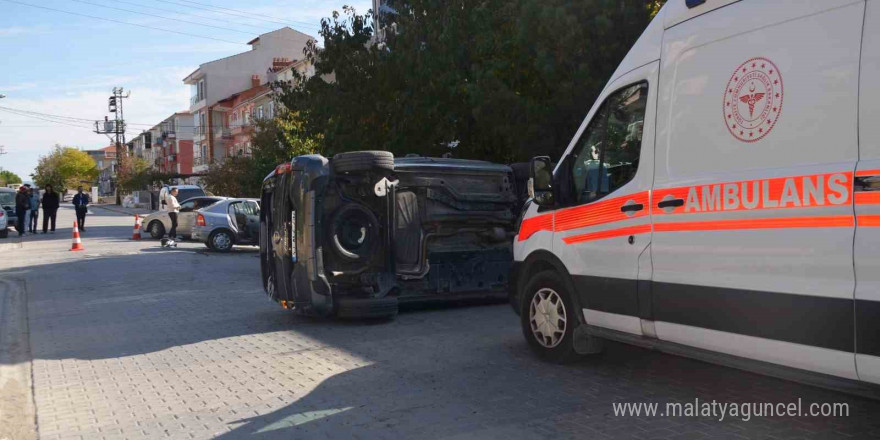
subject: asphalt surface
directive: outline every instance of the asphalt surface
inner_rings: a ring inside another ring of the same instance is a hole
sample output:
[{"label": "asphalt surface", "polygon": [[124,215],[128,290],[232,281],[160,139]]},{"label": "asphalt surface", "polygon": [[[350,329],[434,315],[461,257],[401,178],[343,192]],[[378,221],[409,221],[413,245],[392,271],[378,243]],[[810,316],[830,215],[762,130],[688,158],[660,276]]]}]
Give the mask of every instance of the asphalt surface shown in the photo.
[{"label": "asphalt surface", "polygon": [[[283,439],[344,438],[436,439],[633,438],[639,439],[760,438],[868,438],[880,436],[880,402],[618,344],[608,344],[605,353],[565,367],[543,363],[529,353],[515,315],[507,304],[423,308],[404,311],[393,321],[335,321],[299,317],[269,301],[261,290],[257,249],[244,247],[229,254],[210,253],[201,243],[182,243],[178,249],[161,249],[155,240],[131,241],[133,217],[95,207],[82,238],[86,251],[70,252],[73,210],[61,209],[57,234],[0,240],[0,344],[0,439],[229,438]],[[613,403],[686,402],[700,402],[845,403],[850,409],[847,417],[727,417],[722,422],[713,417],[616,416]],[[36,412],[26,410],[29,400]]]}]

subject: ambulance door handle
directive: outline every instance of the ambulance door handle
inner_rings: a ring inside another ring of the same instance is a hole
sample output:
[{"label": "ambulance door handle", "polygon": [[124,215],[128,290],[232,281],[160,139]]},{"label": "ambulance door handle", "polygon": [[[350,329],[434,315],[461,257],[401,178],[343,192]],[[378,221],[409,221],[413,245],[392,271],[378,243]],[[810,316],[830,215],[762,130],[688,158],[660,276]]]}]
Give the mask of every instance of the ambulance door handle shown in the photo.
[{"label": "ambulance door handle", "polygon": [[684,200],[682,199],[670,199],[668,200],[664,200],[658,203],[658,208],[673,208],[680,207],[684,205]]},{"label": "ambulance door handle", "polygon": [[633,204],[623,205],[620,209],[623,213],[642,211],[640,210],[644,209],[644,204],[637,204]]}]

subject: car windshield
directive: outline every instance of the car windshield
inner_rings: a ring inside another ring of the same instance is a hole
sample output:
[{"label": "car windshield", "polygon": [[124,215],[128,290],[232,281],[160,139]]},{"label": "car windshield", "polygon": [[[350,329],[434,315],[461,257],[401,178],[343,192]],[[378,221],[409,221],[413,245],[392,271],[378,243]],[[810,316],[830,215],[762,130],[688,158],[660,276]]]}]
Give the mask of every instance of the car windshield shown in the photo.
[{"label": "car windshield", "polygon": [[197,188],[193,188],[191,189],[179,189],[177,197],[178,200],[186,200],[195,197],[200,197],[205,196],[204,190]]},{"label": "car windshield", "polygon": [[5,206],[14,206],[15,204],[15,198],[14,193],[10,192],[0,192],[0,205]]}]

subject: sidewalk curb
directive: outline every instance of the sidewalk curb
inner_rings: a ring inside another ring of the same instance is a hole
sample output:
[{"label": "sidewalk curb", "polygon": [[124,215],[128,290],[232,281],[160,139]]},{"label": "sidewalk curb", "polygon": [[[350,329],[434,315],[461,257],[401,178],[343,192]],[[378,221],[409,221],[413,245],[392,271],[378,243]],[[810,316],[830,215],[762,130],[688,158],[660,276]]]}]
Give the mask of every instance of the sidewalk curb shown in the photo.
[{"label": "sidewalk curb", "polygon": [[37,425],[32,372],[32,357],[29,338],[28,301],[25,283],[19,280],[0,280],[0,439],[28,440],[37,439]]},{"label": "sidewalk curb", "polygon": [[91,205],[91,207],[102,209],[113,212],[121,214],[133,216],[137,214],[138,215],[146,215],[150,212],[141,213],[133,212],[125,210],[125,208],[117,208],[116,205]]}]

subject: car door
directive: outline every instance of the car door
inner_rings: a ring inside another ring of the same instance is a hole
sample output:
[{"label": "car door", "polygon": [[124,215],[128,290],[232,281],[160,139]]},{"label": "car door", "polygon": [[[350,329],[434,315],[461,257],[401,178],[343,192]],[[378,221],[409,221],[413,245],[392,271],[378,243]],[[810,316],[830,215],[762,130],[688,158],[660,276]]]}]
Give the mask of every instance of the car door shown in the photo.
[{"label": "car door", "polygon": [[601,97],[601,103],[556,170],[560,185],[560,201],[563,208],[555,212],[553,252],[561,258],[572,277],[578,298],[587,322],[593,325],[641,335],[640,317],[649,312],[649,297],[641,298],[645,313],[641,313],[638,287],[640,255],[649,263],[650,254],[647,250],[651,241],[650,196],[653,168],[653,130],[659,62],[654,62],[626,74],[609,85]]},{"label": "car door", "polygon": [[853,0],[754,1],[742,0],[666,29],[663,42],[654,193],[653,280],[652,286],[657,335],[660,339],[773,363],[856,379],[854,364],[853,259],[854,218],[851,193],[858,148],[856,125],[860,44],[864,2]]},{"label": "car door", "polygon": [[192,233],[192,229],[195,219],[195,207],[197,200],[192,199],[185,202],[180,205],[180,210],[178,214],[178,224],[177,233],[182,236],[186,237],[190,237]]},{"label": "car door", "polygon": [[868,0],[866,7],[865,24],[861,57],[861,81],[859,107],[860,159],[856,172],[854,201],[857,224],[854,254],[854,262],[856,281],[855,299],[856,303],[856,360],[858,373],[861,380],[880,384],[880,285],[880,274],[877,270],[880,265],[880,181],[880,126],[876,122],[880,116],[880,90],[876,83],[880,70],[880,0]]}]

